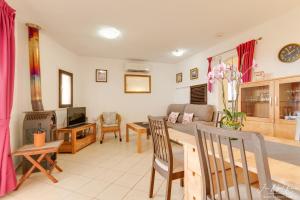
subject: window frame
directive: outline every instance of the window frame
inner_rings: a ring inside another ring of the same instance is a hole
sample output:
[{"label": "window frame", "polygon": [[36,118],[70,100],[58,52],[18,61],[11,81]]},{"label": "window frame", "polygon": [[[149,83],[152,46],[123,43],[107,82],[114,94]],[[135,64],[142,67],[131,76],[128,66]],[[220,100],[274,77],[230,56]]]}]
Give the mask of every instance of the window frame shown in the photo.
[{"label": "window frame", "polygon": [[[62,108],[73,107],[73,73],[69,72],[59,69],[59,86],[58,84],[59,90],[59,108]],[[62,75],[66,75],[70,77],[71,83],[70,82],[71,86],[71,94],[69,95],[71,95],[70,99],[71,97],[71,103],[69,104],[62,104]]]}]

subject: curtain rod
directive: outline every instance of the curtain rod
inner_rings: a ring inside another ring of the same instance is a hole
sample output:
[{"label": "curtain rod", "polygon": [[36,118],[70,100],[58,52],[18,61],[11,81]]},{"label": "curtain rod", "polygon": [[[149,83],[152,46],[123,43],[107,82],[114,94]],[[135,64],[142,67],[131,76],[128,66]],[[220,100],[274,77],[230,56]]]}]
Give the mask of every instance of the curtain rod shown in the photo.
[{"label": "curtain rod", "polygon": [[[232,48],[232,49],[227,50],[217,54],[211,57],[214,58],[216,57],[224,54],[231,51],[236,50],[236,48]],[[259,42],[257,41],[264,39],[261,37],[258,38],[254,41]]]}]

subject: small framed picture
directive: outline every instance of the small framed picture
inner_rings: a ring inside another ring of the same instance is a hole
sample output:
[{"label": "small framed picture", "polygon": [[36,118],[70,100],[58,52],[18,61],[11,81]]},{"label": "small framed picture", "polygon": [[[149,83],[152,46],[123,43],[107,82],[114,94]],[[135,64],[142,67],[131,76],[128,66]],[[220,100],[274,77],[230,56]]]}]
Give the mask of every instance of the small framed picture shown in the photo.
[{"label": "small framed picture", "polygon": [[96,69],[96,82],[107,82],[107,70],[100,69]]},{"label": "small framed picture", "polygon": [[182,73],[177,73],[176,76],[176,83],[181,83],[182,81],[182,75],[183,77]]},{"label": "small framed picture", "polygon": [[190,69],[190,80],[198,79],[198,72],[199,74],[198,68],[192,68],[194,69]]}]

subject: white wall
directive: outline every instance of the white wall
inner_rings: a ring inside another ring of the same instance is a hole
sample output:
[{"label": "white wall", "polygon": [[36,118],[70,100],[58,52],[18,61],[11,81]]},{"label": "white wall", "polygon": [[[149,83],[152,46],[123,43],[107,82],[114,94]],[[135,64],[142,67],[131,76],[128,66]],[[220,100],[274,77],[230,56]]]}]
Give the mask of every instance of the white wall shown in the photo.
[{"label": "white wall", "polygon": [[[121,114],[123,119],[123,127],[126,122],[139,121],[147,121],[147,115],[162,115],[166,113],[167,106],[173,101],[175,74],[174,65],[155,63],[147,63],[152,66],[151,68],[152,92],[149,94],[124,94],[124,73],[125,75],[124,66],[125,60],[120,60],[86,57],[81,57],[79,63],[81,68],[80,79],[83,88],[84,88],[81,94],[84,100],[82,106],[87,106],[87,114],[90,121],[95,121],[102,112],[117,112]],[[108,82],[106,83],[95,82],[95,69],[108,69]]]},{"label": "white wall", "polygon": [[[42,86],[42,95],[44,110],[58,110],[58,69],[60,68],[73,73],[74,75],[74,105],[79,105],[81,95],[80,97],[79,91],[82,90],[78,80],[78,71],[77,56],[64,48],[54,41],[45,31],[41,30],[40,33],[41,78]],[[30,80],[28,44],[28,35],[27,28],[24,23],[16,20],[16,55],[15,78],[14,102],[11,117],[11,141],[12,149],[15,149],[22,144],[22,127],[24,115],[23,112],[32,110],[31,106],[30,87]],[[58,112],[58,116],[62,116],[60,114],[63,110]]]},{"label": "white wall", "polygon": [[[61,46],[48,35],[46,31],[40,30],[40,48],[42,95],[44,110],[56,110],[58,121],[60,128],[65,122],[66,114],[65,109],[58,109],[58,69],[62,69],[73,73],[74,93],[74,106],[86,106],[88,116],[91,121],[95,121],[99,114],[105,111],[115,111],[120,113],[124,120],[123,126],[128,121],[142,121],[147,120],[147,114],[158,115],[165,114],[167,107],[173,100],[175,76],[174,65],[155,63],[149,63],[153,66],[151,71],[152,79],[152,94],[125,94],[123,89],[124,85],[124,72],[123,65],[127,61],[97,58],[81,57],[74,54]],[[27,28],[24,23],[16,19],[16,63],[14,101],[11,119],[11,144],[13,150],[22,145],[22,129],[24,114],[25,111],[31,111],[30,82],[30,78],[28,52],[28,37]],[[95,83],[95,68],[108,69],[108,83]]]},{"label": "white wall", "polygon": [[[288,64],[283,63],[278,60],[277,55],[280,49],[285,45],[289,43],[298,42],[299,44],[300,26],[297,25],[300,20],[300,7],[298,7],[286,14],[260,25],[229,39],[191,57],[181,62],[177,66],[177,73],[183,72],[183,83],[177,84],[175,94],[175,102],[189,102],[189,88],[185,87],[186,86],[203,83],[207,82],[206,76],[208,63],[206,59],[211,56],[235,47],[239,44],[259,37],[263,37],[263,40],[259,41],[256,47],[255,59],[258,66],[257,71],[263,71],[267,74],[268,78],[275,77],[279,77],[293,75],[300,75],[300,59],[296,62]],[[218,97],[219,93],[215,86],[214,93],[208,95],[208,103],[220,106],[220,102]],[[194,81],[189,81],[189,69],[194,67],[199,66],[200,78]]]},{"label": "white wall", "polygon": [[[42,90],[43,102],[45,110],[52,110],[58,108],[58,69],[61,68],[74,74],[74,105],[86,106],[90,121],[94,121],[101,112],[108,111],[116,111],[121,113],[124,118],[124,124],[129,121],[145,121],[148,114],[159,115],[165,114],[167,105],[173,102],[182,103],[189,103],[189,86],[202,83],[206,83],[207,63],[206,58],[210,56],[234,47],[241,43],[254,38],[263,37],[263,40],[257,44],[255,59],[259,66],[258,70],[262,70],[274,77],[300,74],[299,61],[291,64],[285,64],[278,61],[277,54],[280,48],[286,44],[292,42],[299,42],[300,28],[297,24],[300,19],[299,13],[300,7],[283,16],[279,17],[238,35],[193,56],[176,65],[172,65],[157,63],[151,63],[152,67],[152,94],[124,94],[124,73],[123,66],[125,61],[99,58],[80,57],[65,49],[57,43],[43,29],[40,33],[41,64],[42,82]],[[11,119],[11,141],[13,150],[20,145],[22,140],[22,134],[23,112],[31,110],[30,94],[30,83],[28,53],[28,42],[27,29],[24,24],[17,20],[16,23],[16,62],[15,93],[13,109]],[[95,82],[95,68],[108,69],[108,83],[99,83]],[[214,87],[214,92],[208,96],[208,104],[220,105],[218,87]],[[191,81],[189,79],[189,70],[197,65],[200,73],[199,79]],[[175,72],[184,72],[183,83],[179,84],[175,84]],[[63,111],[58,115],[64,117]]]}]

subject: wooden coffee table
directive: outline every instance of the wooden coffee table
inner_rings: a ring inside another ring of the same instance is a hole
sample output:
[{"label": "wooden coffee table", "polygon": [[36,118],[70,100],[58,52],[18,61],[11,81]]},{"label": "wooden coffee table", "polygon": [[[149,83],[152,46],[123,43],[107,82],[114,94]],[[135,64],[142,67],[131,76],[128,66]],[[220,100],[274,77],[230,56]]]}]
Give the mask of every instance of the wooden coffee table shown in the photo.
[{"label": "wooden coffee table", "polygon": [[147,127],[147,123],[144,123],[144,126],[138,124],[142,124],[140,123],[129,123],[127,124],[126,125],[126,142],[129,142],[129,129],[130,129],[136,133],[137,134],[136,145],[137,153],[142,153],[142,149],[141,138],[143,134],[145,134],[147,135],[147,139],[149,139],[149,135],[147,133],[147,128],[144,127]]}]

